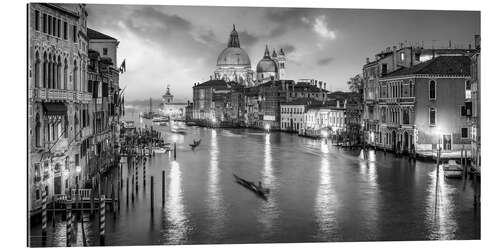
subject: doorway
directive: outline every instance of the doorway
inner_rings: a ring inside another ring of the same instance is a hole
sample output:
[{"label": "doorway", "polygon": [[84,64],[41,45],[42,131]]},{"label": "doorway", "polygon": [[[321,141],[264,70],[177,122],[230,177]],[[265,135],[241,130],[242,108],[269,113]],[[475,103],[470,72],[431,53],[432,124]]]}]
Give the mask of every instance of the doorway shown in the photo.
[{"label": "doorway", "polygon": [[445,134],[447,135],[443,135],[443,150],[451,150],[452,141],[451,138],[451,134]]}]

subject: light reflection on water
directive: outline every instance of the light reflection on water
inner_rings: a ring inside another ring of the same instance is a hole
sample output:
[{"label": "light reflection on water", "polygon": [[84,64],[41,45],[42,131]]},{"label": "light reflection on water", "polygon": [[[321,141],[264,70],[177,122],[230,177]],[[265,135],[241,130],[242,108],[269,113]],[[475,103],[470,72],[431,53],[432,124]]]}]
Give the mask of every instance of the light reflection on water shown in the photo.
[{"label": "light reflection on water", "polygon": [[444,177],[443,169],[440,167],[439,172],[433,171],[428,173],[429,181],[428,179],[429,184],[427,190],[427,201],[426,222],[428,227],[431,232],[431,239],[455,239],[455,232],[457,228],[456,222],[449,216],[453,214],[456,205],[450,201],[451,196],[457,191],[457,187],[450,186],[447,182],[452,182],[457,180],[449,180]]},{"label": "light reflection on water", "polygon": [[208,213],[210,223],[209,228],[210,237],[215,237],[214,240],[217,240],[223,233],[224,217],[225,213],[222,204],[222,197],[220,194],[219,175],[220,177],[219,162],[219,152],[217,138],[217,131],[213,128],[211,132],[210,145],[210,163],[208,173],[209,177],[208,182],[208,195],[206,201],[208,205],[209,209]]},{"label": "light reflection on water", "polygon": [[163,211],[166,215],[163,225],[163,242],[170,244],[180,244],[186,241],[189,227],[189,222],[185,212],[183,200],[183,193],[181,185],[182,179],[182,174],[179,165],[176,161],[172,161],[170,166],[169,181],[168,192],[165,209]]},{"label": "light reflection on water", "polygon": [[318,233],[316,237],[321,240],[334,240],[339,237],[337,216],[335,210],[338,205],[337,203],[335,189],[332,184],[331,180],[331,176],[329,154],[329,147],[326,142],[322,141],[320,144],[321,157],[321,161],[319,173],[318,191],[317,191],[315,208],[318,227]]},{"label": "light reflection on water", "polygon": [[[173,162],[173,155],[158,154],[147,161],[147,175],[155,175],[156,210],[154,216],[150,215],[149,193],[140,185],[134,201],[127,205],[123,194],[122,207],[115,220],[108,216],[106,243],[110,245],[177,244],[332,241],[456,239],[478,239],[480,226],[476,225],[472,203],[473,195],[470,181],[446,180],[441,174],[437,193],[434,164],[420,161],[415,165],[409,165],[407,159],[370,151],[365,159],[358,151],[342,149],[329,144],[287,133],[265,133],[254,130],[234,130],[188,127],[186,135],[170,133],[168,127],[159,127],[166,142],[177,142],[177,159]],[[252,181],[262,181],[263,186],[272,189],[266,202],[246,189],[236,184],[231,173],[236,173]],[[49,246],[65,246],[65,223],[59,220],[54,228],[49,225]],[[98,219],[93,219],[86,224],[87,235],[93,245],[98,244]],[[166,183],[165,208],[161,204],[161,181],[161,170],[165,170]],[[194,139],[202,139],[202,144],[193,151],[187,146]],[[124,177],[128,176],[130,184],[135,169],[124,167]],[[34,239],[40,235],[40,226],[35,224],[31,227]],[[434,207],[436,194],[440,198]],[[140,182],[143,171],[139,171]]]},{"label": "light reflection on water", "polygon": [[270,188],[271,192],[268,196],[267,201],[261,201],[261,214],[258,219],[261,224],[263,224],[262,238],[269,238],[275,231],[275,222],[279,215],[279,210],[277,204],[276,198],[278,187],[276,184],[272,162],[272,156],[271,133],[265,133],[264,138],[264,164],[262,170],[262,185],[266,188]]}]

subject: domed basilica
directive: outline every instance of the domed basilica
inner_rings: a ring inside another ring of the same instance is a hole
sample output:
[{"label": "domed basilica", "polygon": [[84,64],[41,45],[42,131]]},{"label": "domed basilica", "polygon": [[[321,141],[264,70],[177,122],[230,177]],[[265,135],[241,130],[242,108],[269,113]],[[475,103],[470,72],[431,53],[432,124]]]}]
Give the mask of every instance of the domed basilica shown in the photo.
[{"label": "domed basilica", "polygon": [[274,50],[271,56],[268,47],[265,48],[264,56],[257,65],[255,73],[252,69],[250,60],[248,54],[240,46],[239,36],[233,24],[233,29],[231,32],[227,47],[219,55],[217,61],[216,69],[214,73],[216,79],[221,79],[227,82],[232,81],[237,82],[246,86],[254,86],[270,80],[275,80],[284,79],[286,58],[283,49],[280,49],[278,54]]}]

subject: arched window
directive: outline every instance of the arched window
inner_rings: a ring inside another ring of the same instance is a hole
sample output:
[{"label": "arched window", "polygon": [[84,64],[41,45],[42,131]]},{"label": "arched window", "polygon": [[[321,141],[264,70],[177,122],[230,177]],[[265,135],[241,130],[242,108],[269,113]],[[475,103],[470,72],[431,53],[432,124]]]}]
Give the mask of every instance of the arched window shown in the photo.
[{"label": "arched window", "polygon": [[78,117],[77,113],[79,112],[75,112],[74,119],[74,135],[75,139],[77,138],[78,134],[77,130],[78,131],[79,130],[78,126],[79,124]]},{"label": "arched window", "polygon": [[77,77],[78,68],[76,60],[75,60],[73,64],[73,74],[72,79],[73,77],[73,90],[77,91],[78,90],[77,85],[78,87],[78,80],[77,82],[78,76]]},{"label": "arched window", "polygon": [[35,57],[34,77],[34,87],[39,87],[40,81],[39,83],[40,73],[40,60],[38,51],[37,50]]},{"label": "arched window", "polygon": [[57,82],[56,80],[57,89],[61,89],[61,74],[62,76],[61,71],[62,65],[60,55],[57,60],[57,68],[56,73],[57,71],[57,78],[56,76]]},{"label": "arched window", "polygon": [[64,138],[67,138],[68,136],[68,119],[66,115],[64,118],[64,132],[63,132],[64,134]]},{"label": "arched window", "polygon": [[43,82],[43,88],[47,88],[48,86],[48,66],[47,57],[46,53],[44,53],[43,58],[43,74],[42,78]]},{"label": "arched window", "polygon": [[35,139],[35,145],[36,147],[40,147],[41,145],[41,137],[40,139],[41,131],[41,126],[39,114],[37,112],[35,120],[35,131],[34,135]]},{"label": "arched window", "polygon": [[64,89],[68,89],[68,66],[67,59],[65,59],[64,62],[64,66],[63,79]]},{"label": "arched window", "polygon": [[433,80],[432,79],[429,83],[429,99],[434,100],[436,99],[436,82]]},{"label": "arched window", "polygon": [[53,55],[52,62],[52,88],[55,89],[57,84],[57,60],[55,55]]}]

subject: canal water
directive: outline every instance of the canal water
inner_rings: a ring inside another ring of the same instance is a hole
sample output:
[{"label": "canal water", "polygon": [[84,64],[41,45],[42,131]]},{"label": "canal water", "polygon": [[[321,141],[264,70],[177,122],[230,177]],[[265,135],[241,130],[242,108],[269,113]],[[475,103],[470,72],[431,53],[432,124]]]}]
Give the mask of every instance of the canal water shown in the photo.
[{"label": "canal water", "polygon": [[[106,245],[195,244],[220,243],[293,242],[414,240],[455,239],[480,239],[480,211],[473,206],[474,186],[471,180],[445,179],[441,172],[437,177],[435,164],[426,162],[410,163],[406,157],[396,157],[388,153],[370,151],[365,159],[358,150],[346,150],[329,143],[280,132],[265,133],[259,130],[241,129],[220,129],[188,127],[186,135],[169,132],[169,127],[157,127],[166,141],[177,143],[177,159],[173,159],[173,154],[158,154],[146,161],[146,186],[143,186],[143,165],[138,165],[138,191],[134,193],[134,201],[126,202],[126,180],[128,176],[131,193],[131,180],[135,170],[123,163],[123,186],[120,199],[120,209],[115,216],[108,210],[106,217]],[[65,246],[66,224],[58,215],[55,228],[49,224],[47,246]],[[255,182],[260,182],[271,190],[267,202],[235,182],[233,174]],[[84,216],[85,234],[90,245],[98,245],[99,240],[98,219]],[[40,224],[30,226],[32,245],[39,245]],[[154,176],[154,206],[152,211],[150,204],[150,176]],[[162,171],[165,171],[165,204],[162,206],[161,189]],[[195,139],[201,139],[201,145],[192,151],[189,145]],[[77,231],[77,245],[82,245],[82,232],[79,224]],[[117,188],[117,177],[113,182]]]}]

